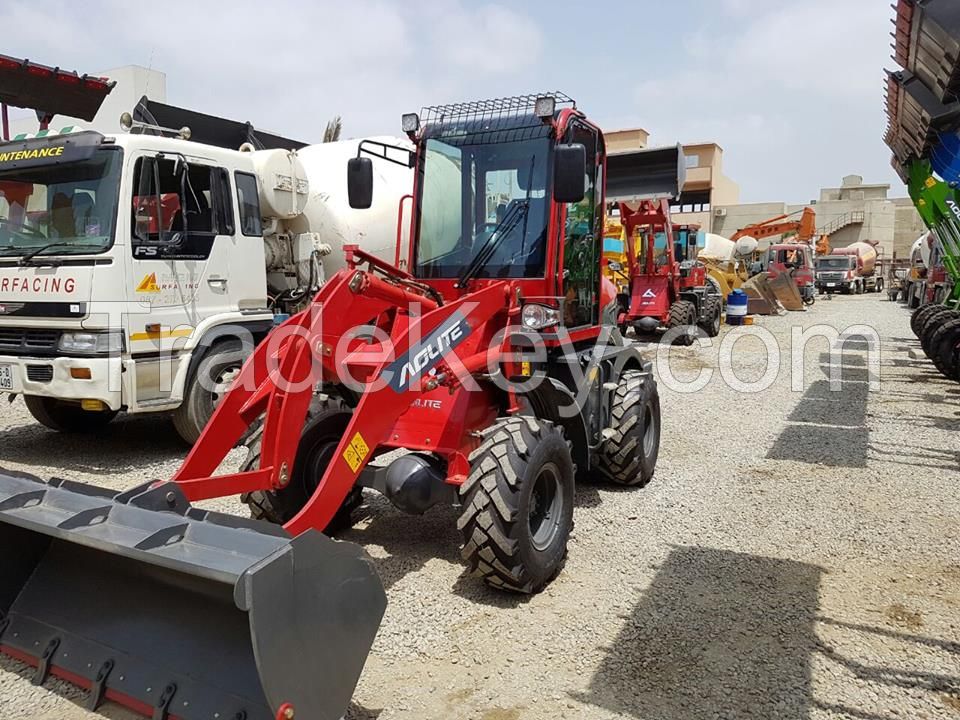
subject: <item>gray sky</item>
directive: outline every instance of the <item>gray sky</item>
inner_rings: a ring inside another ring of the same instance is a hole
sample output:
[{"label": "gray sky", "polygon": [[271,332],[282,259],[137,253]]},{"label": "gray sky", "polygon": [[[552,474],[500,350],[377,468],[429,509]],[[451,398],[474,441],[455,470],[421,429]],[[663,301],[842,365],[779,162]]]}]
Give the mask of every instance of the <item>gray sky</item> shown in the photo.
[{"label": "gray sky", "polygon": [[580,107],[605,129],[644,126],[657,144],[714,140],[725,148],[725,172],[741,185],[743,201],[810,201],[821,187],[837,185],[844,174],[859,173],[869,182],[891,182],[897,195],[906,194],[889,165],[890,153],[881,140],[885,125],[883,67],[890,67],[890,3],[873,0],[708,0],[491,3],[484,0],[358,0],[306,3],[278,0],[270,2],[78,2],[5,0],[0,6],[0,27],[17,30],[5,32],[2,53],[85,72],[135,63],[166,72],[168,102],[241,120],[307,141],[318,140],[329,117],[341,113],[347,136],[399,133],[399,114],[429,104],[558,89],[576,98]]}]

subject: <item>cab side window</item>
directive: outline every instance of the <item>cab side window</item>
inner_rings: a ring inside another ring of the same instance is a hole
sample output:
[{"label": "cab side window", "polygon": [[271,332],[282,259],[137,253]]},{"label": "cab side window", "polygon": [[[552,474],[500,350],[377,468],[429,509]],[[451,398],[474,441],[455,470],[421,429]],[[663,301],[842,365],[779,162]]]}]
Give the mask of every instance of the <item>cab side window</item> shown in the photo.
[{"label": "cab side window", "polygon": [[132,247],[134,256],[142,258],[187,259],[206,259],[209,255],[216,235],[233,235],[235,227],[228,172],[224,169],[196,163],[187,165],[167,157],[144,157],[137,160],[134,173],[134,192],[132,206]]},{"label": "cab side window", "polygon": [[237,199],[239,211],[241,233],[245,236],[262,236],[262,223],[259,199],[257,178],[252,174],[240,172],[235,172],[235,178],[237,193]]}]

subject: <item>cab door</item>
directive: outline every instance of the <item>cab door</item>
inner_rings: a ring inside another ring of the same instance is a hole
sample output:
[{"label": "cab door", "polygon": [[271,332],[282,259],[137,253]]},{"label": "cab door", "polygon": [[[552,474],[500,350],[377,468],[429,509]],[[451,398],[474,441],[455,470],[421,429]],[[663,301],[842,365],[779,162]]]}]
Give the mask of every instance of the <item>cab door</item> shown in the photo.
[{"label": "cab door", "polygon": [[169,399],[181,352],[203,319],[233,310],[229,286],[229,257],[230,241],[235,231],[229,177],[225,169],[200,159],[157,154],[145,154],[134,160],[133,195],[130,207],[131,241],[129,296],[135,309],[129,318],[130,350],[137,367],[137,403]]},{"label": "cab door", "polygon": [[564,237],[563,265],[564,323],[568,329],[597,325],[600,319],[600,266],[604,215],[602,203],[602,170],[600,141],[597,130],[576,120],[567,133],[566,142],[585,145],[586,155],[585,196],[580,202],[567,204]]}]

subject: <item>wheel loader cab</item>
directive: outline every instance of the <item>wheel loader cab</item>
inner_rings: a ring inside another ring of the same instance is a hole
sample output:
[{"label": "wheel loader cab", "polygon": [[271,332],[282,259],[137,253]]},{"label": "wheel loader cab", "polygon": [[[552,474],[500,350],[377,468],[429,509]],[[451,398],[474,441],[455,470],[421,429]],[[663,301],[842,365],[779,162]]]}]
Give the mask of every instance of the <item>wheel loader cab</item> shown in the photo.
[{"label": "wheel loader cab", "polygon": [[[600,322],[603,213],[603,169],[605,154],[602,133],[573,108],[564,108],[540,117],[532,104],[518,114],[486,113],[473,107],[451,115],[446,108],[425,108],[423,122],[416,115],[411,136],[416,141],[415,208],[408,263],[413,276],[433,286],[445,299],[454,299],[496,281],[513,280],[522,296],[547,306],[568,329],[597,327]],[[353,206],[365,206],[373,178],[355,162],[347,174]]]}]

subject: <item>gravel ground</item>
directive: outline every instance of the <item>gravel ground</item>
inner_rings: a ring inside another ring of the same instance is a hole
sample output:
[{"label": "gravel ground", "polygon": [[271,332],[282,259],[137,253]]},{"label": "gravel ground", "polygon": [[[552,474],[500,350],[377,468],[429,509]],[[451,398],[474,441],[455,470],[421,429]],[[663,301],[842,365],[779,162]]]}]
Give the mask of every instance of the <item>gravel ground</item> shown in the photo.
[{"label": "gravel ground", "polygon": [[[657,475],[648,489],[631,492],[594,484],[579,488],[575,531],[566,568],[545,593],[529,599],[498,594],[461,575],[454,511],[437,509],[423,518],[404,517],[373,497],[365,520],[345,537],[365,546],[375,560],[390,594],[387,613],[349,718],[523,720],[566,718],[661,720],[744,718],[960,719],[960,386],[946,381],[926,362],[909,358],[914,342],[906,310],[872,295],[820,301],[811,311],[758,322],[782,347],[781,370],[764,393],[739,393],[723,381],[721,348],[676,351],[669,366],[680,379],[713,370],[713,379],[697,393],[683,393],[661,385],[664,433]],[[0,466],[122,488],[172,473],[185,451],[163,418],[120,419],[97,441],[55,435],[33,424],[21,402],[3,408],[0,420]],[[29,685],[24,667],[5,658],[0,661],[0,718],[91,718],[76,706],[82,695],[52,681],[42,690]],[[811,340],[795,369],[790,361],[792,331],[819,325],[840,329],[871,322],[882,340],[881,388],[870,391],[867,343],[848,341],[842,362],[843,383],[830,393],[828,340]],[[767,357],[757,338],[743,338],[735,344],[731,365],[742,382],[762,377]],[[102,713],[119,720],[129,716],[109,706]],[[724,330],[728,343],[744,330]]]}]

